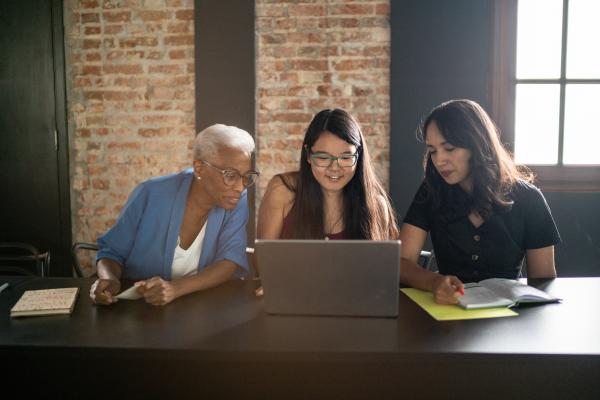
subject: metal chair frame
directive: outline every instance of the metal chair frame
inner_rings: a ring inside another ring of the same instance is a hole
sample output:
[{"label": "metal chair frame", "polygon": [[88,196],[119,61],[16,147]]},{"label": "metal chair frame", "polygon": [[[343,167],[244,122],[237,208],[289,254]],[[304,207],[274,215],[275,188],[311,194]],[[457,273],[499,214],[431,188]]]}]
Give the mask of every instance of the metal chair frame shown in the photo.
[{"label": "metal chair frame", "polygon": [[[5,242],[0,244],[0,263],[13,262],[21,263],[34,260],[36,271],[35,273],[28,269],[16,266],[8,265],[0,266],[0,269],[4,272],[20,275],[38,275],[43,277],[49,274],[50,270],[50,251],[41,252],[31,244],[22,242]],[[5,254],[3,250],[7,250],[8,249],[20,250],[22,253],[26,252],[30,254]]]}]

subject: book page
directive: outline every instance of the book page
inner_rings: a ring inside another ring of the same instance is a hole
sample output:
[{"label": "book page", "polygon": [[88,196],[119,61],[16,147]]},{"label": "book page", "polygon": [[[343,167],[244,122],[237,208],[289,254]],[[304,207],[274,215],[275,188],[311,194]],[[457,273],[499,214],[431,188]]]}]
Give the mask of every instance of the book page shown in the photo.
[{"label": "book page", "polygon": [[137,288],[138,287],[134,285],[118,294],[116,297],[118,299],[134,300],[139,299],[143,297],[142,295],[138,293]]},{"label": "book page", "polygon": [[480,284],[492,290],[500,296],[509,298],[515,302],[535,302],[554,301],[558,300],[544,292],[531,286],[525,284],[516,280],[497,278],[492,278],[480,282]]},{"label": "book page", "polygon": [[499,295],[493,291],[477,283],[464,284],[465,291],[464,295],[459,298],[459,305],[464,308],[469,309],[499,307],[507,307],[513,305],[514,301],[508,298]]}]

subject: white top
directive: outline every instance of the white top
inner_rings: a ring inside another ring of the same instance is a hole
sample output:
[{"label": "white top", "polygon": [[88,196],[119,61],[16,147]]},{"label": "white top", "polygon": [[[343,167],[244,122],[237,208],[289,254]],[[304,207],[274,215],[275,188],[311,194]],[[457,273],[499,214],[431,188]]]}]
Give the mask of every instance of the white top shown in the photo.
[{"label": "white top", "polygon": [[180,246],[180,240],[179,238],[175,249],[172,266],[172,271],[171,278],[173,280],[197,273],[200,256],[202,251],[202,246],[205,235],[206,227],[206,222],[201,229],[198,235],[187,250],[182,249]]}]

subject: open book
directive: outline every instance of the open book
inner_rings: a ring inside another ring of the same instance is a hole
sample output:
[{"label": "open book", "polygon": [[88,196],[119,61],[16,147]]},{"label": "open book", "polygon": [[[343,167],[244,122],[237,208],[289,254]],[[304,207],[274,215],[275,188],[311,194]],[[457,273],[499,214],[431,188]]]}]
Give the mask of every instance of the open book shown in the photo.
[{"label": "open book", "polygon": [[466,309],[475,309],[499,307],[510,307],[522,303],[549,303],[561,301],[561,299],[551,296],[545,292],[515,280],[499,278],[491,278],[475,283],[468,283],[464,285],[465,290],[465,294],[459,298],[459,305]]},{"label": "open book", "polygon": [[61,314],[70,314],[73,310],[77,295],[80,290],[76,287],[70,288],[45,289],[41,290],[26,290],[21,297],[13,307],[10,312],[11,317],[34,316]]}]

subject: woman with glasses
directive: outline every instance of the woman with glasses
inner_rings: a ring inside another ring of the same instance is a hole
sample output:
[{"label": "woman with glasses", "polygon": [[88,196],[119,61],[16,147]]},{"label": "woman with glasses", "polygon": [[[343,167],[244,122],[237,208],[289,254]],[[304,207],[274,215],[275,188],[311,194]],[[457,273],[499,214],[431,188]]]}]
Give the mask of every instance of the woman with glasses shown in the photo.
[{"label": "woman with glasses", "polygon": [[304,137],[299,170],[277,175],[270,181],[260,207],[257,230],[257,238],[262,239],[366,239],[377,240],[396,239],[398,234],[395,214],[385,191],[375,175],[363,135],[357,121],[346,111],[338,109],[320,111],[313,119]]},{"label": "woman with glasses", "polygon": [[136,280],[136,291],[151,305],[164,305],[183,295],[216,286],[230,279],[244,276],[248,271],[246,248],[246,225],[248,218],[246,188],[254,184],[259,174],[251,169],[251,157],[255,147],[253,139],[247,132],[235,127],[218,124],[208,127],[195,138],[193,167],[176,174],[151,179],[140,184],[130,196],[114,226],[98,239],[97,270],[98,279],[92,286],[90,296],[95,303],[108,305],[117,301],[115,296],[120,290],[120,278]]},{"label": "woman with glasses", "polygon": [[[502,146],[497,128],[483,108],[472,100],[452,100],[435,107],[421,126],[420,134],[426,146],[424,161],[425,178],[406,214],[400,237],[403,243],[401,280],[404,284],[433,292],[435,302],[456,304],[463,291],[463,283],[478,281],[489,278],[504,278],[515,279],[519,277],[523,260],[527,257],[527,276],[535,278],[548,278],[556,276],[554,260],[554,245],[561,241],[549,208],[540,190],[531,184],[532,176],[528,171],[517,167],[507,151]],[[427,237],[430,232],[440,274],[432,272],[417,265],[417,260]]]}]

